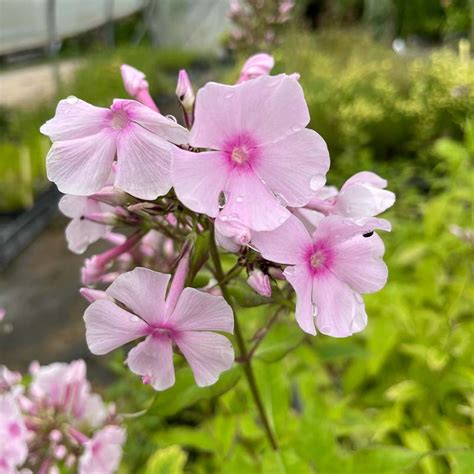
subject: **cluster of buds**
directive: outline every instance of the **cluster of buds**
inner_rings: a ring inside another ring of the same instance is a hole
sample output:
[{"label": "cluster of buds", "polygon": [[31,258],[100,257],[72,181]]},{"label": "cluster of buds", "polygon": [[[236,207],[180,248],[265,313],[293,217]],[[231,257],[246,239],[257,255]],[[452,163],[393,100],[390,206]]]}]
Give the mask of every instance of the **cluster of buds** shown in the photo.
[{"label": "cluster of buds", "polygon": [[230,0],[229,16],[233,27],[230,34],[228,45],[230,49],[238,51],[251,51],[256,49],[264,49],[274,44],[279,35],[279,32],[283,25],[290,20],[295,4],[294,0]]},{"label": "cluster of buds", "polygon": [[125,430],[121,427],[113,405],[106,406],[100,396],[91,392],[91,387],[86,378],[86,367],[84,361],[78,360],[69,364],[57,362],[47,366],[40,366],[37,362],[30,365],[30,382],[23,382],[21,374],[11,371],[4,366],[0,366],[0,473],[30,473],[53,474],[63,472],[78,472],[82,474],[106,474],[115,472],[120,462],[123,444],[125,440]]}]

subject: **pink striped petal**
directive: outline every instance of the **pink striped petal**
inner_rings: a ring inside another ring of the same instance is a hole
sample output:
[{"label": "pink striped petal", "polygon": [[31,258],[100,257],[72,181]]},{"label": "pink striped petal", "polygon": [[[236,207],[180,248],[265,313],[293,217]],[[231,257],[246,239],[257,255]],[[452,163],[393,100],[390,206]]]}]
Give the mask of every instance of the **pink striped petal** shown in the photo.
[{"label": "pink striped petal", "polygon": [[168,335],[164,333],[157,335],[153,334],[148,337],[129,352],[127,359],[127,363],[131,371],[143,377],[156,390],[164,390],[175,384],[175,375],[173,363],[173,358],[172,341]]},{"label": "pink striped petal", "polygon": [[181,351],[191,367],[197,385],[201,387],[210,385],[214,383],[218,380],[220,373],[231,368],[234,361],[234,352],[231,343],[225,336],[211,332],[195,331],[185,331],[177,334],[175,341]]},{"label": "pink striped petal", "polygon": [[296,293],[296,303],[295,316],[298,324],[302,330],[311,335],[316,335],[315,321],[312,300],[313,277],[307,270],[306,265],[296,265],[298,266],[287,267],[284,272],[285,277],[294,289]]},{"label": "pink striped petal", "polygon": [[175,330],[182,331],[202,330],[207,331],[221,331],[233,333],[234,323],[232,310],[228,303],[221,296],[214,296],[188,287],[183,290],[176,307],[172,315],[169,320]]},{"label": "pink striped petal", "polygon": [[183,204],[193,211],[206,214],[212,217],[216,217],[219,211],[219,195],[223,191],[229,175],[229,169],[227,164],[220,152],[212,152],[192,153],[174,147],[173,154],[172,179],[174,188],[179,199]]},{"label": "pink striped petal", "polygon": [[157,272],[142,267],[138,267],[131,271],[120,275],[110,286],[106,291],[107,295],[119,301],[150,324],[156,325],[164,321],[166,312],[165,297],[168,284],[170,279],[170,275]]},{"label": "pink striped petal", "polygon": [[63,193],[84,196],[97,192],[106,184],[111,171],[116,152],[115,137],[114,133],[109,130],[103,130],[95,135],[63,141],[54,142],[47,156],[47,171],[48,179],[56,184],[59,190]]},{"label": "pink striped petal", "polygon": [[139,318],[124,310],[109,300],[98,300],[91,304],[86,310],[84,316],[86,327],[86,338],[88,346],[92,353],[99,355],[105,354],[125,344],[143,336],[147,333],[148,325]]},{"label": "pink striped petal", "polygon": [[62,141],[82,138],[95,135],[109,125],[111,118],[111,113],[109,109],[94,106],[71,95],[68,99],[62,100],[58,103],[54,117],[41,126],[40,131],[45,135],[49,136],[52,141]]},{"label": "pink striped petal", "polygon": [[252,236],[252,242],[258,249],[266,259],[279,263],[292,265],[304,262],[308,249],[312,244],[312,240],[308,232],[302,223],[297,217],[291,215],[285,222],[276,229],[266,232],[255,232]]},{"label": "pink striped petal", "polygon": [[257,175],[265,181],[267,187],[279,195],[280,199],[289,206],[298,207],[306,205],[319,187],[324,186],[326,174],[329,168],[329,155],[326,144],[322,138],[314,130],[304,129],[280,140],[260,147],[261,155],[252,166]]}]

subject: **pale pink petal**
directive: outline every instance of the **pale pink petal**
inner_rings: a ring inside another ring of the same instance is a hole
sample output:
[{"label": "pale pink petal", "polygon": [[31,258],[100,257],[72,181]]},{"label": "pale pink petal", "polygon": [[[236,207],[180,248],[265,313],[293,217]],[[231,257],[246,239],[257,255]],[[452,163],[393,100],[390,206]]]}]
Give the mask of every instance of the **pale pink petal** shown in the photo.
[{"label": "pale pink petal", "polygon": [[138,317],[119,307],[111,301],[107,300],[98,300],[91,304],[86,310],[84,316],[86,327],[86,338],[89,349],[93,353],[99,355],[105,354],[127,343],[143,336],[146,334],[149,326]]},{"label": "pale pink petal", "polygon": [[310,234],[313,234],[317,227],[321,221],[325,216],[325,215],[317,211],[303,207],[298,208],[292,208],[291,211],[304,225]]},{"label": "pale pink petal", "polygon": [[386,188],[387,184],[387,181],[376,174],[372,172],[364,171],[355,174],[346,181],[341,189],[341,191],[345,187],[350,186],[354,184],[369,184],[375,187],[381,188]]},{"label": "pale pink petal", "polygon": [[122,447],[125,442],[126,436],[125,429],[114,425],[108,425],[95,433],[92,438],[85,443],[83,453],[79,459],[79,474],[113,474],[118,469],[122,455]]},{"label": "pale pink petal", "polygon": [[111,171],[116,152],[115,135],[109,130],[105,130],[93,135],[66,141],[58,141],[54,142],[47,156],[47,171],[48,179],[56,184],[59,190],[63,193],[84,196],[97,192],[106,184]]},{"label": "pale pink petal", "polygon": [[350,239],[341,243],[334,247],[335,252],[335,256],[331,266],[331,271],[341,280],[347,283],[351,288],[359,293],[371,293],[379,290],[385,286],[388,276],[388,271],[387,267],[381,258],[384,251],[384,246],[381,238],[376,233],[368,237],[357,235]]},{"label": "pale pink petal", "polygon": [[158,324],[164,320],[166,311],[165,296],[170,278],[170,274],[164,274],[142,267],[138,267],[131,271],[120,275],[111,285],[106,291],[107,295],[117,300],[126,306],[132,311],[150,324]]},{"label": "pale pink petal", "polygon": [[234,352],[231,343],[225,336],[211,332],[195,331],[184,331],[177,334],[175,338],[176,343],[191,367],[197,385],[201,387],[210,385],[214,383],[218,380],[220,373],[231,368],[234,361]]},{"label": "pale pink petal", "polygon": [[249,57],[245,62],[242,68],[240,76],[238,83],[253,79],[262,75],[269,74],[273,68],[275,63],[274,59],[271,55],[264,53],[259,53]]},{"label": "pale pink petal", "polygon": [[304,225],[295,216],[291,215],[284,223],[276,229],[268,232],[254,232],[252,238],[252,244],[256,246],[263,256],[265,258],[272,261],[285,264],[295,264],[305,262],[308,249],[312,244],[312,240]]},{"label": "pale pink petal", "polygon": [[176,148],[173,151],[172,180],[173,186],[180,201],[187,207],[195,212],[204,213],[212,217],[216,217],[219,211],[219,195],[223,191],[229,175],[229,167],[222,155],[218,152],[212,152],[192,153]]},{"label": "pale pink petal", "polygon": [[304,206],[311,198],[316,190],[324,184],[326,175],[329,168],[329,155],[326,144],[322,138],[313,130],[304,129],[279,140],[260,147],[261,155],[252,164],[253,169],[260,178],[265,181],[267,188],[278,194],[281,200],[287,205],[294,207]]},{"label": "pale pink petal", "polygon": [[221,331],[233,333],[234,322],[232,310],[223,297],[211,295],[188,287],[183,290],[173,313],[169,320],[169,322],[175,330],[180,331],[202,330],[209,331]]},{"label": "pale pink petal", "polygon": [[350,185],[346,183],[341,190],[337,198],[332,212],[339,215],[350,217],[366,217],[378,215],[393,205],[395,201],[395,194],[390,191],[364,183],[354,183]]},{"label": "pale pink petal", "polygon": [[133,67],[126,64],[122,64],[120,68],[122,79],[125,89],[130,96],[134,97],[138,94],[141,89],[148,88],[148,83],[145,78],[145,74]]},{"label": "pale pink petal", "polygon": [[57,106],[55,116],[40,127],[40,132],[50,137],[52,141],[62,141],[69,140],[91,136],[96,134],[108,126],[111,120],[111,114],[109,109],[97,107],[72,96],[67,99],[60,101]]},{"label": "pale pink petal", "polygon": [[197,93],[195,113],[195,120],[190,139],[190,144],[196,147],[212,148],[217,150],[222,149],[226,142],[245,131],[251,133],[260,145],[280,140],[282,136],[302,130],[309,123],[309,114],[302,89],[298,82],[286,75],[282,74],[277,76],[264,75],[238,85],[230,86],[211,82],[206,85]]},{"label": "pale pink petal", "polygon": [[127,363],[131,371],[143,377],[156,390],[164,390],[175,384],[175,375],[173,363],[173,358],[172,341],[168,335],[164,333],[157,335],[154,334],[149,336],[129,352],[127,359]]},{"label": "pale pink petal", "polygon": [[115,186],[138,198],[152,200],[167,193],[171,187],[171,171],[172,145],[153,133],[137,125],[129,124],[126,130],[122,131],[118,138],[117,147],[117,165],[115,181]]},{"label": "pale pink petal", "polygon": [[295,316],[298,323],[302,330],[309,334],[316,335],[316,332],[314,316],[314,308],[312,302],[312,298],[313,278],[307,269],[307,266],[303,264],[285,268],[284,274],[287,280],[291,285],[295,291],[296,295],[296,303]]},{"label": "pale pink petal", "polygon": [[238,252],[241,247],[247,245],[251,239],[251,230],[247,227],[238,221],[228,219],[223,221],[218,215],[214,222],[215,228],[215,234],[216,242],[223,248],[233,253]]},{"label": "pale pink petal", "polygon": [[353,219],[332,215],[324,218],[320,223],[313,236],[314,240],[322,240],[328,242],[331,246],[335,246],[342,242],[351,238],[357,235],[362,235],[378,229],[386,231],[391,231],[391,226],[389,222],[385,220],[372,217],[371,218]]},{"label": "pale pink petal", "polygon": [[73,218],[80,217],[88,212],[100,212],[99,208],[91,210],[88,202],[89,198],[86,196],[82,196],[64,195],[60,200],[58,204],[59,209],[66,217]]},{"label": "pale pink petal", "polygon": [[316,324],[319,331],[324,334],[334,337],[347,337],[360,330],[365,326],[362,322],[363,317],[360,306],[353,291],[343,282],[338,279],[331,272],[326,272],[317,276],[314,281],[313,288],[313,301],[316,307],[315,310]]},{"label": "pale pink petal", "polygon": [[234,168],[225,186],[226,204],[219,217],[222,221],[230,220],[234,220],[247,227],[255,231],[266,231],[274,229],[278,227],[288,219],[290,213],[264,185],[251,169]]},{"label": "pale pink petal", "polygon": [[170,118],[164,116],[147,106],[133,100],[115,99],[113,103],[112,108],[124,110],[130,121],[151,132],[163,140],[176,144],[184,144],[188,142],[189,136],[189,131]]},{"label": "pale pink petal", "polygon": [[107,233],[110,227],[105,225],[93,222],[85,219],[75,218],[67,225],[65,232],[69,250],[75,253],[80,254],[84,252],[88,247],[91,244],[104,237]]}]

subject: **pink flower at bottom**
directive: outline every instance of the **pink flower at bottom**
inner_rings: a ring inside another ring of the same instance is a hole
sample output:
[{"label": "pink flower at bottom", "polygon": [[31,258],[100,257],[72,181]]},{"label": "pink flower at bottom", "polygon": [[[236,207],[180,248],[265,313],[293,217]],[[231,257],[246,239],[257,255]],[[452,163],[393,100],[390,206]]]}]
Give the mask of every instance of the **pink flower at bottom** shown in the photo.
[{"label": "pink flower at bottom", "polygon": [[79,460],[79,474],[111,474],[118,469],[122,455],[122,447],[126,438],[126,433],[124,429],[114,425],[108,425],[95,433],[93,437],[84,444],[84,451]]},{"label": "pink flower at bottom", "polygon": [[72,195],[87,196],[100,191],[106,184],[112,170],[115,158],[117,159],[114,186],[136,197],[144,199],[153,199],[168,192],[171,187],[170,173],[172,154],[172,143],[178,144],[187,143],[188,131],[176,123],[136,101],[116,99],[110,108],[96,107],[75,97],[71,97],[58,103],[55,116],[42,125],[40,131],[51,138],[53,144],[47,156],[47,177],[56,184],[61,192]]},{"label": "pink flower at bottom", "polygon": [[227,338],[211,331],[233,332],[233,317],[231,308],[222,297],[213,296],[191,288],[186,288],[178,294],[174,294],[172,287],[166,299],[164,299],[171,276],[139,267],[132,271],[119,276],[106,291],[107,295],[127,307],[129,311],[108,300],[95,301],[87,309],[84,316],[86,327],[86,339],[91,352],[98,355],[105,354],[129,342],[144,337],[146,338],[128,353],[127,363],[131,371],[141,376],[157,390],[163,390],[173,385],[175,381],[173,361],[173,343],[176,344],[190,365],[198,386],[206,386],[216,382],[221,372],[230,368],[234,360],[234,352],[231,344]]},{"label": "pink flower at bottom", "polygon": [[[221,206],[220,220],[234,220],[253,230],[261,231],[274,229],[286,221],[290,214],[286,206],[299,207],[306,205],[316,191],[324,185],[329,163],[329,156],[325,142],[315,131],[305,128],[310,119],[302,88],[296,80],[286,75],[264,76],[233,86],[209,83],[198,92],[196,100],[195,119],[190,138],[190,146],[212,150],[196,153],[174,148],[172,179],[176,193],[181,202],[193,211],[216,217]],[[219,204],[221,196],[224,202]]]},{"label": "pink flower at bottom", "polygon": [[337,216],[330,216],[322,219],[312,236],[304,226],[295,216],[291,216],[284,224],[274,231],[255,233],[252,240],[265,258],[283,264],[289,265],[284,272],[286,279],[293,287],[296,293],[296,318],[299,325],[305,332],[316,335],[316,326],[320,332],[335,337],[346,337],[362,330],[368,324],[363,301],[360,294],[378,291],[385,285],[387,278],[387,268],[382,259],[384,252],[384,245],[379,236],[374,233],[374,229],[390,230],[389,222],[381,219],[369,218],[358,221]]},{"label": "pink flower at bottom", "polygon": [[27,442],[27,432],[22,415],[13,394],[9,393],[0,393],[0,473],[8,474],[17,472],[16,468],[21,466],[25,461],[28,453]]}]

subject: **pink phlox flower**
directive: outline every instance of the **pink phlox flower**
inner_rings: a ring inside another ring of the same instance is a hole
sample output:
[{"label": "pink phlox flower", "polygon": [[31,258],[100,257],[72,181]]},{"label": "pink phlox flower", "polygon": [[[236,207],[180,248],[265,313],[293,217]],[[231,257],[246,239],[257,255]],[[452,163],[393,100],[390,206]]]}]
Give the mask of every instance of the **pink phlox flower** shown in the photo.
[{"label": "pink phlox flower", "polygon": [[315,335],[317,329],[324,334],[336,337],[345,337],[362,330],[367,325],[367,317],[361,294],[378,291],[385,285],[387,278],[387,268],[382,259],[384,252],[383,242],[373,230],[378,229],[389,231],[391,227],[389,222],[382,219],[368,218],[358,220],[334,216],[329,216],[322,219],[313,235],[295,216],[291,216],[284,224],[274,231],[255,233],[252,242],[266,259],[288,265],[283,273],[296,292],[296,319],[301,328],[307,333]]},{"label": "pink phlox flower", "polygon": [[271,55],[264,53],[259,53],[249,57],[245,62],[242,68],[239,79],[236,83],[241,83],[255,78],[264,75],[268,75],[273,68],[275,63],[274,59]]},{"label": "pink phlox flower", "polygon": [[387,185],[387,181],[372,172],[359,172],[347,180],[339,191],[335,188],[325,188],[318,192],[308,204],[309,208],[314,209],[327,215],[333,214],[348,217],[359,218],[376,216],[391,207],[395,201],[395,194],[385,189]]},{"label": "pink phlox flower", "polygon": [[0,365],[0,392],[5,391],[9,391],[13,387],[21,382],[22,378],[21,373],[17,372],[10,371],[5,365]]},{"label": "pink phlox flower", "polygon": [[168,296],[165,296],[171,276],[143,268],[139,267],[120,276],[105,292],[110,296],[129,309],[127,310],[111,301],[103,300],[92,303],[85,312],[86,337],[89,348],[95,354],[105,354],[129,342],[143,337],[146,338],[130,351],[127,358],[127,363],[131,371],[141,376],[157,390],[163,390],[173,385],[175,381],[173,362],[173,343],[175,343],[191,366],[197,385],[204,386],[215,383],[221,372],[230,368],[235,357],[232,346],[227,338],[211,331],[233,332],[233,319],[232,310],[223,298],[210,295],[191,288],[180,289],[177,284],[178,294],[172,283]]},{"label": "pink phlox flower", "polygon": [[25,461],[28,453],[27,440],[27,430],[25,426],[24,420],[16,399],[13,394],[6,392],[0,394],[0,473],[8,474],[17,472],[17,470]]},{"label": "pink phlox flower", "polygon": [[118,469],[122,455],[123,444],[125,443],[126,433],[123,428],[113,425],[108,425],[95,433],[93,437],[84,444],[84,451],[79,460],[79,474],[112,474]]},{"label": "pink phlox flower", "polygon": [[74,195],[87,196],[100,191],[106,185],[116,159],[116,169],[114,186],[132,195],[142,199],[153,199],[168,192],[171,187],[170,170],[173,144],[182,144],[188,142],[188,131],[172,120],[135,101],[116,99],[110,108],[95,107],[75,97],[71,97],[58,103],[55,116],[44,124],[40,129],[42,133],[50,137],[53,143],[47,157],[47,177],[56,184],[61,192]]},{"label": "pink phlox flower", "polygon": [[271,297],[272,290],[269,276],[265,274],[259,269],[255,269],[251,271],[247,280],[248,285],[256,291],[260,295],[266,297]]},{"label": "pink phlox flower", "polygon": [[262,76],[238,85],[230,86],[210,82],[197,93],[194,124],[190,137],[190,146],[212,150],[199,153],[195,153],[175,148],[173,163],[173,184],[178,197],[185,205],[194,211],[216,217],[223,205],[220,215],[221,220],[237,220],[243,225],[253,230],[271,230],[284,223],[290,214],[286,206],[299,207],[306,205],[316,190],[323,186],[329,165],[329,156],[325,142],[315,131],[304,128],[310,120],[302,89],[298,82],[285,75],[273,76]]},{"label": "pink phlox flower", "polygon": [[133,67],[126,64],[123,64],[120,69],[124,87],[128,94],[135,99],[145,105],[158,112],[159,110],[149,93],[149,86],[144,73]]}]

